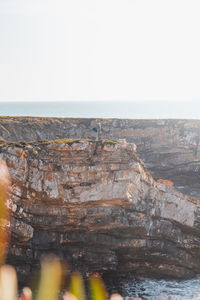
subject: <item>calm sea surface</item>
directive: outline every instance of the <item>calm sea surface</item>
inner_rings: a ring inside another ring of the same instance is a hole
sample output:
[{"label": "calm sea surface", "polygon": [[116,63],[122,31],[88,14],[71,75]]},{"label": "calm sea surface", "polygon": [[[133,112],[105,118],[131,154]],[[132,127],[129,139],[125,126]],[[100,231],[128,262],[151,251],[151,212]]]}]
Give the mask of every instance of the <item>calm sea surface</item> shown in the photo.
[{"label": "calm sea surface", "polygon": [[[181,103],[179,102],[133,102],[133,103],[124,101],[118,102],[113,102],[109,101],[105,102],[74,102],[69,102],[0,102],[0,116],[30,116],[53,117],[95,118],[136,118],[140,119],[151,118],[187,118],[200,119],[200,105],[196,102]],[[155,280],[147,279],[139,281],[129,279],[121,284],[121,290],[124,296],[128,296],[137,295],[149,300],[157,300],[161,295],[163,299],[183,300],[200,299],[200,298],[195,297],[200,289],[200,275],[194,279],[183,281],[175,281]]]},{"label": "calm sea surface", "polygon": [[138,101],[133,102],[121,101],[113,102],[115,101],[104,101],[90,102],[86,101],[50,102],[30,102],[0,102],[0,116],[31,116],[54,117],[95,118],[137,118],[142,119],[149,118],[153,118],[157,119],[162,118],[191,118],[196,119],[200,118],[200,104],[197,102],[183,102],[149,101]]},{"label": "calm sea surface", "polygon": [[200,275],[195,278],[190,280],[179,281],[171,280],[161,280],[145,279],[140,281],[136,280],[128,280],[121,285],[122,293],[127,300],[128,296],[136,295],[141,297],[145,300],[156,300],[160,299],[165,300],[200,300]]}]

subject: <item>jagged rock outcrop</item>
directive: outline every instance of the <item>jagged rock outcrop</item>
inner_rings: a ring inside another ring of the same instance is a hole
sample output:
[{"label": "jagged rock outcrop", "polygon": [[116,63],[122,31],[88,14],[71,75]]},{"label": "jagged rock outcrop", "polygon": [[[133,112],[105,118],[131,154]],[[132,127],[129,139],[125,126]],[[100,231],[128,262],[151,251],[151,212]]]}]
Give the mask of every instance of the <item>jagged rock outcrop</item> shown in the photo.
[{"label": "jagged rock outcrop", "polygon": [[2,143],[0,148],[1,152],[0,158],[7,162],[11,175],[13,190],[10,204],[13,216],[11,244],[7,261],[15,265],[22,281],[27,280],[39,262],[40,258],[44,253],[53,252],[67,261],[72,269],[77,269],[83,272],[98,271],[102,273],[111,272],[122,274],[132,271],[135,275],[184,278],[191,277],[200,272],[200,212],[198,200],[183,194],[171,187],[155,181],[143,164],[136,153],[134,144],[102,140],[98,141],[88,140],[57,140],[57,141],[26,143]]},{"label": "jagged rock outcrop", "polygon": [[52,140],[59,138],[95,138],[95,132],[91,129],[96,126],[97,121],[101,123],[102,130],[101,135],[102,138],[122,139],[126,137],[126,141],[137,144],[137,152],[155,179],[168,179],[174,182],[176,188],[185,193],[200,199],[200,145],[199,141],[200,137],[200,120],[143,120],[109,119],[81,119],[59,118],[5,117],[0,117],[0,139],[13,142],[24,141]]}]

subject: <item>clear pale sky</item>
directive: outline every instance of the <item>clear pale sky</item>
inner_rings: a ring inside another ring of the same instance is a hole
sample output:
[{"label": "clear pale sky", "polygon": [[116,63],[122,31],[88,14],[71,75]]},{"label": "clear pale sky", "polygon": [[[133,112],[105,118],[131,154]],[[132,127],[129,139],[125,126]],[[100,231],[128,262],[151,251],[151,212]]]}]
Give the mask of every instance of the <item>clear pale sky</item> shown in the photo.
[{"label": "clear pale sky", "polygon": [[107,100],[175,100],[179,101],[200,100],[200,0],[195,0],[0,0],[0,101],[26,101]]}]

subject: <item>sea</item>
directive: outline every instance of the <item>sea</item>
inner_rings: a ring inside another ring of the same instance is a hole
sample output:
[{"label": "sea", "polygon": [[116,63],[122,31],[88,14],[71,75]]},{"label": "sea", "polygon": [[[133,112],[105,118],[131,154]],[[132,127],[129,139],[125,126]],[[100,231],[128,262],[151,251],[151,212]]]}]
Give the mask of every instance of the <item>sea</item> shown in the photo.
[{"label": "sea", "polygon": [[0,116],[28,116],[49,117],[84,118],[114,118],[137,119],[170,119],[168,118],[177,119],[200,119],[200,102],[196,101],[119,101],[56,101],[52,102],[42,101],[36,101],[10,102],[6,101],[2,102],[0,100]]},{"label": "sea", "polygon": [[139,280],[133,279],[128,279],[122,282],[120,289],[121,294],[124,296],[125,300],[127,300],[134,295],[141,298],[145,300],[200,300],[200,275],[192,279],[188,280],[166,280],[150,279],[148,278]]},{"label": "sea", "polygon": [[[59,101],[51,102],[44,101],[8,102],[0,102],[0,116],[20,116],[51,117],[74,118],[115,118],[138,119],[200,119],[200,104],[195,101],[186,102],[174,101],[99,101],[67,101],[63,102]],[[126,300],[133,295],[140,297],[145,300],[156,300],[160,299],[165,300],[195,300],[200,299],[200,276],[198,276],[190,280],[163,280],[149,279],[137,280],[133,278],[129,278],[121,283],[120,290]]]}]

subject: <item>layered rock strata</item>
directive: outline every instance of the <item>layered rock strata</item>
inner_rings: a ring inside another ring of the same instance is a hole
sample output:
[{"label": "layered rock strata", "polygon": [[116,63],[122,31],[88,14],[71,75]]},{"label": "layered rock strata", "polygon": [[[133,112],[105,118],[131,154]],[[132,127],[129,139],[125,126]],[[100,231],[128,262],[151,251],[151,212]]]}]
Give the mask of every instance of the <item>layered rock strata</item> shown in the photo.
[{"label": "layered rock strata", "polygon": [[112,271],[116,274],[126,274],[130,271],[136,275],[165,277],[188,278],[200,272],[200,213],[198,200],[185,195],[171,187],[161,183],[156,183],[135,152],[135,144],[105,140],[96,141],[88,140],[59,140],[55,141],[27,143],[2,143],[0,149],[1,153],[0,158],[7,162],[12,180],[12,196],[10,202],[13,217],[11,244],[7,262],[15,265],[22,282],[26,281],[39,263],[41,256],[46,253],[53,252],[69,263],[71,269],[77,269],[83,272],[98,271],[105,274]]},{"label": "layered rock strata", "polygon": [[97,122],[101,122],[101,138],[124,139],[137,145],[137,152],[155,179],[168,179],[174,182],[176,188],[185,193],[200,199],[200,145],[199,141],[200,137],[200,120],[137,120],[115,119],[89,119],[45,118],[0,117],[0,139],[8,141],[27,141],[50,140],[60,138],[95,138],[96,134],[92,129],[96,127]]}]

